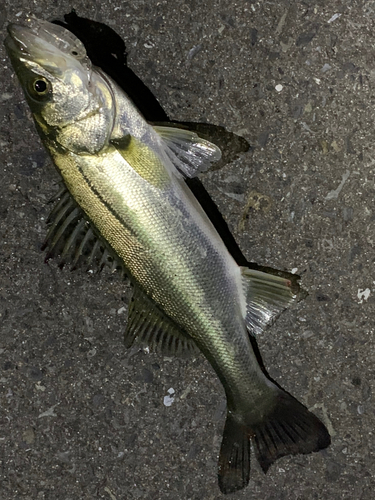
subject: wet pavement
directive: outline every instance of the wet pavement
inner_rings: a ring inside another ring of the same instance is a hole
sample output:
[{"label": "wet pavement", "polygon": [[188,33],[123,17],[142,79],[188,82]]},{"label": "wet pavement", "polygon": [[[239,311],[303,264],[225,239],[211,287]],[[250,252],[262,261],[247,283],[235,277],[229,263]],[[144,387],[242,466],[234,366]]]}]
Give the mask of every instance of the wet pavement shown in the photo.
[{"label": "wet pavement", "polygon": [[[375,302],[374,244],[375,240],[375,158],[374,135],[375,65],[374,36],[375,3],[366,1],[296,2],[219,2],[171,1],[149,2],[137,0],[94,5],[78,1],[73,5],[79,15],[105,23],[116,31],[126,43],[129,66],[153,92],[171,119],[214,123],[246,137],[253,149],[225,167],[201,175],[201,180],[222,213],[248,261],[300,274],[308,297],[284,314],[257,341],[269,374],[321,418],[332,434],[332,447],[317,454],[282,458],[264,475],[253,456],[249,488],[230,497],[234,499],[371,499],[375,485],[373,380],[375,368],[374,324]],[[35,131],[24,97],[1,45],[0,136],[0,499],[6,499],[213,500],[224,498],[217,487],[217,462],[225,411],[225,395],[210,365],[201,356],[194,359],[165,358],[133,348],[126,352],[122,340],[131,288],[117,274],[62,270],[53,261],[46,264],[40,248],[46,234],[46,220],[59,179]],[[70,12],[71,2],[16,1],[0,5],[0,36],[4,39],[8,22],[22,21],[30,13],[50,21]]]}]

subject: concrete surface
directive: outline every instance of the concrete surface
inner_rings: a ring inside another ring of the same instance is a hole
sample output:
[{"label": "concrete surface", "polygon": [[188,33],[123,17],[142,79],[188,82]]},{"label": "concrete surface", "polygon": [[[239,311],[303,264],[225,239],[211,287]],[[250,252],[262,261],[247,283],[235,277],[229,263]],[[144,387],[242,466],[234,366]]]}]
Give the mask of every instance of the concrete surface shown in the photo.
[{"label": "concrete surface", "polygon": [[[332,446],[322,453],[280,459],[265,477],[253,458],[250,487],[230,497],[234,499],[371,499],[375,486],[373,381],[375,368],[374,329],[375,295],[374,246],[375,236],[374,183],[375,177],[374,122],[375,76],[374,28],[375,2],[367,1],[200,2],[183,0],[88,3],[7,0],[0,5],[1,39],[8,21],[22,20],[28,12],[49,20],[67,14],[74,6],[79,15],[105,22],[123,36],[129,52],[129,64],[155,94],[173,119],[215,122],[244,135],[255,149],[223,169],[200,176],[224,215],[247,258],[257,263],[300,273],[309,297],[285,314],[258,341],[269,374],[320,416],[332,432]],[[168,499],[216,500],[222,497],[217,487],[216,466],[223,424],[224,393],[209,364],[202,357],[195,360],[166,359],[135,350],[125,351],[122,341],[129,289],[117,276],[60,271],[54,263],[45,264],[40,247],[46,233],[47,202],[58,178],[36,134],[22,94],[1,45],[0,194],[0,364],[1,400],[0,414],[1,500]],[[163,405],[170,387],[176,392],[172,406]]]}]

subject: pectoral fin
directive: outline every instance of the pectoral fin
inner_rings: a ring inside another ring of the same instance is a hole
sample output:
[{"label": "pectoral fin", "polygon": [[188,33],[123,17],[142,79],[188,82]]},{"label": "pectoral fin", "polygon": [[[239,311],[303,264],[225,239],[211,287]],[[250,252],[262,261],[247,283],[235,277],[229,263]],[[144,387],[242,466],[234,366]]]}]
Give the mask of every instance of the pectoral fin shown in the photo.
[{"label": "pectoral fin", "polygon": [[197,354],[199,350],[191,337],[180,329],[171,319],[167,317],[151,299],[137,286],[135,286],[133,296],[129,305],[129,315],[127,327],[124,335],[125,339],[125,346],[130,347],[135,343],[146,346],[153,352],[160,352],[168,356],[174,355]]},{"label": "pectoral fin", "polygon": [[112,145],[116,147],[117,150],[129,165],[145,180],[154,186],[160,189],[166,188],[170,183],[170,178],[166,169],[158,155],[149,147],[131,135],[127,135],[120,139],[115,139],[111,141]]}]

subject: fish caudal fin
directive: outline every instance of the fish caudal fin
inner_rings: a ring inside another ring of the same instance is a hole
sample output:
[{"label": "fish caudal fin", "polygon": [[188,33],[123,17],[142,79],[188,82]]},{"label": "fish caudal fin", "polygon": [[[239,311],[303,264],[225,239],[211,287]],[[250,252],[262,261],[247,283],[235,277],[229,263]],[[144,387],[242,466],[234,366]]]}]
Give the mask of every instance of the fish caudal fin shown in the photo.
[{"label": "fish caudal fin", "polygon": [[220,453],[218,478],[221,491],[225,494],[234,492],[245,487],[249,481],[250,469],[250,439],[253,444],[256,456],[261,466],[262,470],[266,473],[270,466],[279,458],[287,455],[306,454],[326,448],[331,442],[330,436],[324,424],[302,404],[281,389],[277,397],[277,403],[261,422],[250,422],[247,426],[235,419],[235,415],[228,412]]},{"label": "fish caudal fin", "polygon": [[277,404],[271,413],[264,421],[253,427],[253,440],[256,456],[265,474],[270,466],[279,458],[286,455],[307,454],[312,452],[316,452],[329,446],[331,441],[330,435],[322,422],[302,404],[294,398],[285,392],[280,391]]},{"label": "fish caudal fin", "polygon": [[225,425],[219,459],[218,475],[219,487],[223,494],[231,493],[246,487],[249,481],[250,473],[250,443],[249,430],[246,426],[239,424],[237,420],[229,413],[228,413]]}]

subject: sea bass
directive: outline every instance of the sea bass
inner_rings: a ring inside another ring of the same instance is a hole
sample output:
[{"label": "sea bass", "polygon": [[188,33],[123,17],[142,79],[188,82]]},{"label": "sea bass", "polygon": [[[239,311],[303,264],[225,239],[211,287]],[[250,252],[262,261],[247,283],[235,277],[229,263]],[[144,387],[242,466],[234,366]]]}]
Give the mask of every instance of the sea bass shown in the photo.
[{"label": "sea bass", "polygon": [[220,453],[218,475],[220,490],[226,494],[246,487],[250,473],[250,441],[258,460],[265,473],[277,458],[290,454],[309,453],[329,446],[330,437],[323,423],[304,406],[270,380],[258,363],[249,336],[259,332],[284,309],[296,300],[290,280],[237,265],[202,208],[187,186],[185,179],[199,174],[220,159],[220,149],[210,142],[187,130],[164,126],[154,127],[147,123],[121,88],[98,68],[92,65],[81,42],[65,28],[43,21],[28,19],[25,25],[9,24],[5,45],[28,102],[40,136],[67,188],[53,212],[53,247],[69,227],[70,235],[62,250],[63,256],[74,247],[76,259],[81,255],[88,240],[97,237],[106,250],[126,271],[134,288],[125,335],[126,347],[138,342],[167,354],[200,350],[213,367],[224,387],[227,399],[227,416]]}]

